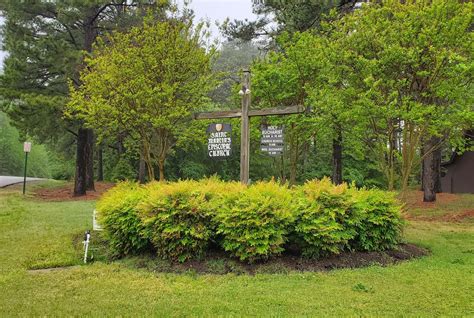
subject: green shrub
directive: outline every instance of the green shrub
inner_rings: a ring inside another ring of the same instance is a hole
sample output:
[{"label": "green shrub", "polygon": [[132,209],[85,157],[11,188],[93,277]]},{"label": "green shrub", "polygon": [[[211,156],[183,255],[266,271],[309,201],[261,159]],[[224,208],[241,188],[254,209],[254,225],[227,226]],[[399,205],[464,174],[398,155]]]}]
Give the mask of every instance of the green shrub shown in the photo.
[{"label": "green shrub", "polygon": [[110,180],[114,181],[115,182],[127,180],[135,180],[136,178],[136,172],[134,168],[130,163],[128,159],[124,158],[120,158],[117,163],[113,168],[110,174]]},{"label": "green shrub", "polygon": [[205,252],[212,237],[215,232],[209,201],[221,181],[215,179],[200,182],[192,181],[182,181],[156,186],[150,191],[148,196],[140,206],[141,213],[147,234],[160,256],[166,258],[183,262],[189,259],[202,256]]},{"label": "green shrub", "polygon": [[215,178],[198,181],[181,181],[174,183],[163,183],[153,182],[145,186],[127,182],[121,183],[106,193],[98,203],[99,220],[103,225],[113,251],[117,256],[138,253],[153,246],[161,257],[182,262],[205,254],[211,243],[215,243],[232,256],[250,262],[265,260],[282,252],[287,242],[301,250],[303,255],[313,257],[339,253],[344,250],[378,251],[392,248],[399,242],[403,225],[400,206],[393,194],[384,191],[350,188],[346,184],[335,186],[327,178],[320,181],[310,181],[301,186],[289,189],[274,182],[262,182],[246,187],[237,182],[223,182]]},{"label": "green shrub", "polygon": [[237,187],[232,191],[228,191],[220,200],[216,200],[220,206],[216,218],[218,225],[217,233],[222,235],[221,246],[233,256],[250,262],[264,259],[282,252],[288,231],[289,225],[293,220],[293,215],[290,210],[291,194],[287,188],[281,186],[273,182],[261,182],[247,188],[243,187]]},{"label": "green shrub", "polygon": [[353,213],[349,194],[347,190],[347,185],[343,184],[338,186],[333,185],[329,179],[325,178],[321,180],[310,181],[303,185],[294,189],[296,193],[293,206],[296,217],[294,228],[294,235],[296,240],[296,244],[301,247],[303,255],[311,257],[316,257],[328,254],[336,254],[348,247],[348,242],[356,236],[356,229],[355,225],[359,222],[358,216]]},{"label": "green shrub", "polygon": [[400,242],[403,223],[401,212],[402,206],[396,199],[394,193],[374,189],[368,190],[364,189],[355,191],[351,188],[351,193],[354,201],[353,206],[354,212],[358,217],[358,221],[356,227],[356,236],[351,240],[350,244],[353,249],[364,251],[377,251],[386,250],[392,248]]},{"label": "green shrub", "polygon": [[109,240],[112,251],[116,256],[120,256],[137,253],[149,247],[149,241],[144,235],[144,226],[138,214],[137,205],[147,197],[147,192],[145,188],[135,183],[129,182],[122,182],[104,194],[97,204],[98,220],[104,227],[105,237]]}]

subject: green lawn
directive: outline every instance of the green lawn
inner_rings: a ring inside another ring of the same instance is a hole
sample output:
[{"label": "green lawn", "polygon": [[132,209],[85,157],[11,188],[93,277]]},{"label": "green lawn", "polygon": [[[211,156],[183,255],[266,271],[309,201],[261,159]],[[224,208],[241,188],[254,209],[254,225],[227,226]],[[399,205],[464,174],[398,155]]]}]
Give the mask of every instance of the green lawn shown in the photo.
[{"label": "green lawn", "polygon": [[164,316],[412,316],[474,316],[474,225],[472,219],[454,223],[411,221],[406,230],[406,239],[432,250],[431,256],[385,268],[378,266],[354,270],[338,270],[320,273],[260,274],[254,276],[229,274],[225,275],[165,274],[133,269],[120,262],[109,264],[97,262],[91,265],[73,267],[66,270],[37,273],[28,272],[29,268],[80,264],[80,255],[74,246],[73,238],[92,226],[91,213],[95,202],[39,202],[30,197],[26,199],[12,191],[0,189],[0,316],[84,316],[143,316],[147,315]]}]

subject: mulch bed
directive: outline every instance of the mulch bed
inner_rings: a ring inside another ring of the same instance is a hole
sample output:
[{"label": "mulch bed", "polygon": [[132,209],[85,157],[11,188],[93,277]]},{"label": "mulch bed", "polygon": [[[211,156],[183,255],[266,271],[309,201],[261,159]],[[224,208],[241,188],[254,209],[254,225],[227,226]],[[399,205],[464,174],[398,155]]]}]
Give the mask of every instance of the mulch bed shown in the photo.
[{"label": "mulch bed", "polygon": [[173,263],[157,259],[154,261],[149,258],[141,259],[133,264],[135,268],[143,268],[155,272],[182,273],[211,274],[225,274],[229,273],[240,274],[248,274],[252,275],[260,273],[275,274],[280,274],[292,272],[317,272],[348,268],[351,269],[365,267],[373,265],[386,266],[392,265],[401,262],[429,255],[429,251],[425,249],[412,244],[400,244],[397,249],[381,252],[346,252],[341,254],[319,259],[309,259],[294,255],[289,254],[285,254],[267,261],[251,264],[244,263],[234,259],[223,256],[222,252],[209,253],[204,260],[193,260],[182,263]]},{"label": "mulch bed", "polygon": [[423,191],[410,191],[407,196],[406,200],[407,202],[407,208],[435,208],[439,205],[443,205],[448,204],[455,201],[459,199],[458,195],[450,193],[436,193],[436,202],[423,202]]},{"label": "mulch bed", "polygon": [[418,221],[437,222],[441,222],[460,223],[465,221],[468,219],[474,219],[474,210],[468,210],[461,213],[452,214],[447,214],[435,216],[426,216],[422,215],[414,216],[410,216],[406,215],[405,218],[409,220]]},{"label": "mulch bed", "polygon": [[77,197],[73,196],[73,192],[74,184],[68,184],[64,186],[56,188],[52,188],[40,189],[35,191],[35,197],[41,200],[48,201],[55,201],[53,202],[62,201],[73,201],[96,200],[100,198],[102,194],[111,188],[115,185],[114,183],[102,182],[95,182],[95,191],[87,191],[87,194],[84,196],[79,196]]},{"label": "mulch bed", "polygon": [[[450,193],[438,193],[436,202],[423,202],[423,191],[410,191],[406,199],[406,212],[403,217],[408,220],[434,222],[445,222],[458,223],[466,221],[468,219],[474,218],[474,210],[470,209],[463,211],[450,211],[446,208],[449,204],[461,199],[459,195]],[[412,215],[408,212],[413,209],[437,209],[446,210],[445,214],[435,215]]]}]

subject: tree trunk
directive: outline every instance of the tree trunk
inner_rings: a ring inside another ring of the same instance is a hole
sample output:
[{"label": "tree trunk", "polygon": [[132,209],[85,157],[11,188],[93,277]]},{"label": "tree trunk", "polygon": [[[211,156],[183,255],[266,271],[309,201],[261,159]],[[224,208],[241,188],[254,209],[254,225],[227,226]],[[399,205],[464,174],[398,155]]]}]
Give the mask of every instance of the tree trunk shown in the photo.
[{"label": "tree trunk", "polygon": [[87,143],[85,148],[86,152],[85,154],[86,160],[86,189],[91,191],[95,191],[94,180],[94,154],[93,150],[94,142],[94,134],[92,129],[86,129],[87,133]]},{"label": "tree trunk", "polygon": [[436,146],[436,138],[433,137],[427,140],[426,140],[423,146],[424,148],[425,157],[423,161],[424,168],[423,171],[423,193],[424,191],[423,200],[425,202],[432,202],[436,201],[436,170],[436,162],[434,153],[432,148]]},{"label": "tree trunk", "polygon": [[284,184],[286,183],[286,177],[285,164],[285,160],[284,155],[283,153],[280,157],[281,161],[280,159],[281,164],[280,168],[281,183]]},{"label": "tree trunk", "polygon": [[[440,193],[442,192],[441,183],[441,169],[442,153],[441,148],[439,145],[436,150],[433,152],[434,162],[434,166],[435,172],[434,170],[435,185],[434,189],[436,193]],[[439,138],[438,140],[437,139],[438,143],[440,142]]]},{"label": "tree trunk", "polygon": [[[425,160],[422,160],[421,163],[421,178],[420,176],[421,189],[419,190],[424,191],[424,185],[423,178],[425,169],[424,164],[425,164]],[[423,159],[424,153],[424,142],[422,139],[422,145],[420,151],[420,155]]]},{"label": "tree trunk", "polygon": [[164,165],[165,161],[161,159],[158,161],[159,171],[159,180],[160,182],[164,182],[165,180],[164,169]]},{"label": "tree trunk", "polygon": [[101,144],[98,148],[98,169],[97,174],[98,172],[97,181],[102,181],[104,180],[103,169],[103,148]]},{"label": "tree trunk", "polygon": [[78,131],[77,141],[76,156],[76,167],[75,178],[74,191],[73,196],[81,196],[86,195],[87,183],[86,185],[87,164],[86,151],[88,134],[86,129],[80,128]]},{"label": "tree trunk", "polygon": [[[93,169],[94,165],[93,150],[94,137],[92,129],[88,129],[81,127],[79,130],[77,140],[76,163],[76,171],[74,191],[74,196],[81,196],[86,194],[86,190],[95,190],[94,183],[94,174]],[[83,49],[88,53],[92,52],[92,46],[94,41],[97,36],[97,30],[96,26],[97,22],[97,13],[100,7],[96,6],[88,8],[83,24],[84,38],[84,44]],[[76,73],[77,79],[80,79],[79,72]],[[83,63],[82,68],[86,65]]]},{"label": "tree trunk", "polygon": [[296,179],[298,164],[298,159],[299,149],[298,138],[297,134],[294,129],[294,122],[292,125],[292,134],[290,142],[290,172],[289,185],[292,186],[296,184]]},{"label": "tree trunk", "polygon": [[146,164],[144,159],[143,150],[140,154],[139,165],[139,169],[138,178],[140,183],[143,184],[146,182]]},{"label": "tree trunk", "polygon": [[333,138],[333,144],[332,163],[333,169],[332,178],[332,182],[337,185],[342,183],[342,133],[339,129],[336,133],[337,137]]}]

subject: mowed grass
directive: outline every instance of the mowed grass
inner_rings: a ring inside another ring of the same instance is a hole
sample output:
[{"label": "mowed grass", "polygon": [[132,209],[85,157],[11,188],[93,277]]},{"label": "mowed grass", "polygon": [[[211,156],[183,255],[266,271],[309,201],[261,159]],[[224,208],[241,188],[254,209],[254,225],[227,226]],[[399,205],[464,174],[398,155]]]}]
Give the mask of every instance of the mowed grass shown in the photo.
[{"label": "mowed grass", "polygon": [[[430,256],[389,267],[375,266],[352,270],[348,269],[317,273],[262,274],[253,276],[232,274],[224,275],[168,274],[133,269],[120,262],[110,264],[98,262],[80,266],[81,256],[74,245],[74,239],[92,226],[91,213],[95,202],[42,202],[30,197],[24,198],[13,191],[1,191],[0,198],[0,316],[176,316],[410,316],[474,316],[474,228],[472,222],[455,223],[410,221],[405,234],[407,241],[419,244],[431,250]],[[63,270],[32,273],[28,268],[80,265]]]}]

